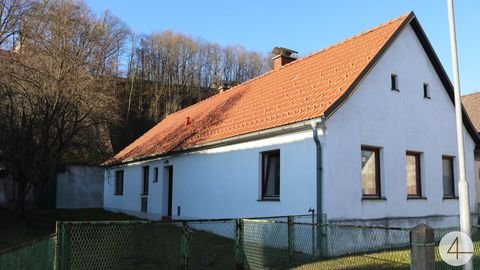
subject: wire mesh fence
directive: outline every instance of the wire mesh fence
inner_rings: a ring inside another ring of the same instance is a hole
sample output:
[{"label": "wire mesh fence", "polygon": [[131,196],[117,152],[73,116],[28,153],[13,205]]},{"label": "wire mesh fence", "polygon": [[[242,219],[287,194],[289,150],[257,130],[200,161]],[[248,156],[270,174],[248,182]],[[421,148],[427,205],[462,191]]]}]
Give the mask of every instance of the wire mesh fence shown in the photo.
[{"label": "wire mesh fence", "polygon": [[[268,218],[203,220],[188,220],[164,222],[137,221],[86,222],[62,222],[57,225],[57,234],[4,254],[0,254],[0,269],[183,269],[234,269],[239,267],[245,269],[409,269],[411,261],[411,250],[410,229],[374,227],[318,223],[316,219],[310,215]],[[457,269],[442,262],[438,250],[438,242],[445,234],[457,228],[435,229],[436,269]],[[474,263],[476,268],[480,268],[480,234],[475,227],[473,232],[474,248]]]},{"label": "wire mesh fence", "polygon": [[245,265],[251,269],[288,269],[292,268],[305,269],[380,269],[409,269],[410,265],[409,230],[392,228],[388,229],[384,228],[352,226],[346,225],[330,225],[322,224],[297,222],[293,216],[290,222],[266,220],[244,220],[244,241],[243,246],[245,253]]},{"label": "wire mesh fence", "polygon": [[182,238],[184,235],[182,223],[155,223],[143,221],[130,221],[120,222],[65,222],[60,224],[59,269],[159,269],[178,269],[181,265]]},{"label": "wire mesh fence", "polygon": [[55,244],[56,238],[55,234],[42,238],[8,250],[3,251],[0,255],[0,270],[10,270],[14,269],[19,270],[34,270],[53,269],[54,265]]},{"label": "wire mesh fence", "polygon": [[[443,236],[451,232],[456,231],[460,231],[460,229],[455,227],[449,228],[443,228],[434,230],[435,246],[435,269],[445,270],[456,269],[463,269],[461,266],[459,267],[452,266],[443,261],[441,258],[439,250],[439,243]],[[473,255],[472,259],[474,264],[474,269],[480,269],[480,227],[476,226],[472,228],[471,234],[471,238],[473,243]]]}]

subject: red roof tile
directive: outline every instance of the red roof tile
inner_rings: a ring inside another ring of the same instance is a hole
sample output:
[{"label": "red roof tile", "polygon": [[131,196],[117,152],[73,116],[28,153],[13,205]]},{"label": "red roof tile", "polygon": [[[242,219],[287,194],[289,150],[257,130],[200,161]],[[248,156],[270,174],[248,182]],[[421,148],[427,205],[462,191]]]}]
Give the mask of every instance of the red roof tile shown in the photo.
[{"label": "red roof tile", "polygon": [[475,128],[477,133],[480,133],[480,92],[476,92],[478,93],[474,93],[467,95],[465,95],[461,97],[462,103],[472,123]]},{"label": "red roof tile", "polygon": [[334,45],[262,75],[175,113],[167,117],[104,164],[109,165],[127,162],[182,149],[187,149],[193,146],[236,136],[320,117],[352,87],[357,79],[397,31],[413,17],[413,12],[393,20]]}]

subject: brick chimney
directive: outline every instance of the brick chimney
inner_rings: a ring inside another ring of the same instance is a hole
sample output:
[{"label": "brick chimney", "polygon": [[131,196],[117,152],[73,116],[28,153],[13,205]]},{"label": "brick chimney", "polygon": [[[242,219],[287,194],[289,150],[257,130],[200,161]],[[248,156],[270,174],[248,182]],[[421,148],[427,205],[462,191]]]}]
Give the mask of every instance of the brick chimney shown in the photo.
[{"label": "brick chimney", "polygon": [[282,47],[276,47],[271,51],[274,55],[273,59],[272,57],[273,63],[273,69],[276,70],[280,68],[280,67],[289,63],[297,59],[291,55],[299,52],[297,52],[293,50]]}]

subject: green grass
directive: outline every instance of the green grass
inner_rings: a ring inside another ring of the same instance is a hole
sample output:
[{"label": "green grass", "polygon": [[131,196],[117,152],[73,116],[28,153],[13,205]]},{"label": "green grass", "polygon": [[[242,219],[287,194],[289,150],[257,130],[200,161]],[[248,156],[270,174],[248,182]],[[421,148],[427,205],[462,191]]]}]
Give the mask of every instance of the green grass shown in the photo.
[{"label": "green grass", "polygon": [[[68,268],[83,269],[122,269],[126,270],[141,269],[180,269],[182,262],[182,238],[183,232],[180,224],[160,223],[142,223],[127,215],[113,213],[98,209],[78,210],[40,211],[27,222],[18,220],[13,212],[6,210],[0,210],[0,250],[12,247],[51,234],[55,232],[55,221],[91,221],[134,220],[129,224],[95,224],[73,225],[66,226],[65,236],[64,261]],[[245,249],[246,263],[253,269],[391,269],[410,269],[410,248],[335,258],[319,261],[314,261],[304,254],[295,253],[295,261],[289,262],[287,250],[270,248],[254,243],[245,242]],[[192,230],[191,237],[189,241],[189,269],[233,269],[235,265],[234,240],[199,230]],[[227,231],[231,232],[235,228],[233,223],[218,222],[205,224],[211,229]],[[473,239],[476,255],[480,250],[480,234],[476,233]],[[442,263],[436,251],[436,269],[453,269]],[[480,265],[480,256],[475,256],[474,261],[475,265]]]},{"label": "green grass", "polygon": [[29,242],[41,237],[47,236],[55,232],[55,224],[56,220],[65,221],[100,220],[117,220],[134,219],[130,216],[105,211],[102,209],[90,209],[68,210],[38,210],[36,214],[28,217],[28,219],[20,220],[15,212],[5,209],[0,209],[0,251],[28,242]]},{"label": "green grass", "polygon": [[[371,253],[363,255],[349,256],[326,260],[316,262],[306,263],[293,269],[299,269],[303,270],[310,269],[384,269],[410,269],[410,248],[398,250]],[[478,233],[473,236],[474,250],[475,255],[473,257],[475,269],[480,269],[480,234]],[[438,249],[438,245],[435,248],[435,263],[436,261],[435,269],[461,269],[461,267],[452,267],[443,262],[440,257]]]}]

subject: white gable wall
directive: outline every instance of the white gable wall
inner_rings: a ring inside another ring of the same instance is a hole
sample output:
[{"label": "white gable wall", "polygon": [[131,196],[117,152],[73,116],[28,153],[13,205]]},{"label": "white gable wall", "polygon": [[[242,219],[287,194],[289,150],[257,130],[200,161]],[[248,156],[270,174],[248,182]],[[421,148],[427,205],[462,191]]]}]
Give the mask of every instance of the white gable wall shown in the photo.
[{"label": "white gable wall", "polygon": [[[443,86],[412,28],[408,26],[400,35],[373,69],[352,95],[327,122],[326,184],[326,207],[329,219],[339,220],[346,219],[376,219],[389,217],[450,216],[458,214],[458,200],[443,200],[442,171],[442,155],[450,155],[457,156],[454,107]],[[361,171],[361,144],[381,147],[380,153],[382,194],[387,200],[373,201],[362,200]],[[406,185],[405,153],[407,150],[421,152],[422,191],[427,200],[407,200]],[[466,155],[467,175],[470,186],[471,211],[475,213],[474,142],[468,133],[464,128]],[[399,92],[391,91],[391,72],[398,75]],[[431,99],[424,99],[423,94],[423,82],[429,83]],[[455,159],[455,177],[458,181],[457,159]],[[453,222],[454,218],[447,222]]]}]

